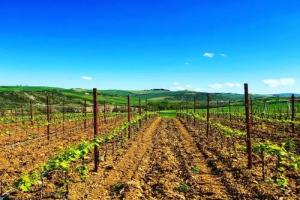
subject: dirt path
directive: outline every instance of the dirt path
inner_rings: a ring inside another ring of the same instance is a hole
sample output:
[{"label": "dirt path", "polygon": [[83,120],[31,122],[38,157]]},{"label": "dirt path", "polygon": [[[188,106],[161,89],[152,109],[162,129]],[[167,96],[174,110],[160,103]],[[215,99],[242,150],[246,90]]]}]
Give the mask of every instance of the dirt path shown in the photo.
[{"label": "dirt path", "polygon": [[[204,158],[197,148],[196,143],[178,119],[165,119],[157,118],[147,129],[139,134],[122,157],[106,175],[97,174],[90,178],[85,185],[86,191],[84,195],[84,199],[127,199],[129,200],[140,199],[232,199],[218,177],[213,175],[206,163]],[[78,199],[79,197],[74,197],[70,199]]]},{"label": "dirt path", "polygon": [[191,167],[192,166],[196,166],[200,169],[200,173],[193,176],[194,180],[193,182],[196,186],[200,184],[200,195],[208,199],[230,199],[231,197],[227,194],[226,189],[223,185],[220,178],[212,174],[212,173],[209,167],[208,167],[204,157],[199,151],[195,142],[194,142],[192,137],[185,128],[182,123],[178,120],[176,120],[176,124],[179,129],[180,134],[180,138],[185,150],[187,155],[187,159]]},{"label": "dirt path", "polygon": [[80,198],[89,199],[109,199],[113,198],[114,194],[112,191],[116,190],[115,191],[119,193],[124,189],[128,182],[135,174],[141,162],[145,158],[151,144],[152,136],[155,130],[158,126],[162,118],[157,118],[149,127],[142,132],[138,134],[133,142],[131,143],[129,148],[117,164],[112,167],[114,168],[108,172],[110,173],[104,174],[107,172],[101,173],[93,174],[85,185],[85,192],[82,197],[77,196],[79,195],[75,187],[71,194],[71,199],[76,199]]},{"label": "dirt path", "polygon": [[126,199],[230,199],[221,183],[219,179],[212,175],[209,169],[206,165],[204,158],[199,152],[192,138],[180,122],[174,119],[164,119],[154,135],[153,140],[153,148],[149,158],[144,160],[141,164],[139,168],[144,170],[140,170],[136,175],[131,182],[135,184],[130,185],[125,195]]}]

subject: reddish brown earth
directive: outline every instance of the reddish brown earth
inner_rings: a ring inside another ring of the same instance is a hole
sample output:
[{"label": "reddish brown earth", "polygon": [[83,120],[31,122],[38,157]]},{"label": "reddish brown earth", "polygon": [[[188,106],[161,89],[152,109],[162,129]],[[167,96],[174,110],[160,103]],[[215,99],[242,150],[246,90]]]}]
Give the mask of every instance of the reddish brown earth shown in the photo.
[{"label": "reddish brown earth", "polygon": [[192,137],[183,126],[181,122],[176,119],[166,119],[156,118],[148,128],[138,134],[134,140],[129,145],[127,149],[119,160],[111,164],[103,163],[104,166],[113,165],[109,170],[104,170],[94,174],[85,182],[71,185],[70,199],[153,199],[232,199],[232,197],[222,183],[220,179],[212,173],[203,156],[199,151]]},{"label": "reddish brown earth", "polygon": [[[273,184],[261,182],[259,167],[255,167],[253,171],[247,170],[245,159],[232,159],[226,154],[227,148],[225,144],[220,143],[216,133],[212,131],[212,137],[206,139],[205,124],[198,124],[195,128],[188,122],[174,118],[163,118],[157,117],[144,123],[123,146],[118,145],[113,148],[111,143],[100,149],[101,160],[98,172],[93,172],[93,159],[91,155],[87,158],[86,163],[90,171],[87,179],[83,180],[72,170],[70,175],[68,199],[126,199],[130,200],[139,199],[145,200],[152,199],[238,199],[283,199],[299,199],[294,191],[282,191]],[[43,199],[60,199],[61,195],[58,188],[57,183],[61,181],[62,177],[56,176],[45,186]],[[41,162],[38,152],[19,151],[19,160],[12,165],[19,169],[29,166],[30,159]],[[50,144],[42,143],[30,147],[31,151],[35,148],[48,155],[52,153],[49,149],[55,149],[54,153],[58,151],[54,141]],[[92,133],[90,132],[70,136],[74,142],[87,137]],[[22,197],[16,199],[39,199],[35,192],[27,194],[21,194]],[[11,169],[11,174],[20,173]],[[26,164],[22,166],[23,158]],[[59,146],[66,145],[60,142]]]},{"label": "reddish brown earth", "polygon": [[[60,133],[62,132],[52,134],[48,143],[47,137],[42,137],[35,140],[31,140],[27,142],[22,142],[12,146],[11,145],[2,147],[0,149],[0,180],[2,187],[3,193],[11,189],[15,180],[23,173],[37,168],[43,163],[66,148],[79,143],[83,140],[91,139],[93,136],[93,130],[90,125],[86,130],[82,129],[82,126],[78,124],[79,126],[75,129],[69,129],[75,125],[66,123],[66,130],[64,134]],[[100,132],[106,132],[122,122],[125,119],[119,119],[116,121],[112,121],[106,124],[102,123],[100,127]]]}]

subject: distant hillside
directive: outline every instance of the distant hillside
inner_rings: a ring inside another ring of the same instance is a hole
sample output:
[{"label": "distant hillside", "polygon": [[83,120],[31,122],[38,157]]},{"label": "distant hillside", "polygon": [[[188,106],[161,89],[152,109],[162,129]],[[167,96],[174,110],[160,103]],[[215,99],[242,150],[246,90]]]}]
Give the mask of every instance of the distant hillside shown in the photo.
[{"label": "distant hillside", "polygon": [[[290,98],[292,95],[292,93],[282,93],[278,94],[274,94],[271,96],[278,97],[283,97]],[[300,97],[300,94],[295,94],[294,93],[295,97]]]},{"label": "distant hillside", "polygon": [[[82,104],[86,100],[91,103],[92,99],[92,90],[82,89],[80,88],[68,89],[52,87],[28,86],[0,86],[0,107],[8,107],[20,105],[27,103],[31,100],[36,103],[44,103],[48,94],[50,97],[53,104],[61,104],[62,102],[76,104]],[[154,89],[150,90],[131,91],[127,90],[99,90],[99,100],[101,104],[105,101],[109,104],[118,105],[122,105],[126,104],[126,96],[129,95],[132,97],[132,104],[138,105],[138,98],[140,97],[144,103],[147,98],[149,104],[159,105],[162,107],[171,107],[181,102],[186,101],[191,102],[195,96],[198,101],[205,101],[206,99],[207,93],[183,90],[185,91],[173,91],[162,89]],[[240,94],[226,93],[211,93],[211,99],[217,101],[225,101],[232,100],[230,101],[243,100],[244,96]],[[261,95],[254,95],[254,97],[265,97]]]}]

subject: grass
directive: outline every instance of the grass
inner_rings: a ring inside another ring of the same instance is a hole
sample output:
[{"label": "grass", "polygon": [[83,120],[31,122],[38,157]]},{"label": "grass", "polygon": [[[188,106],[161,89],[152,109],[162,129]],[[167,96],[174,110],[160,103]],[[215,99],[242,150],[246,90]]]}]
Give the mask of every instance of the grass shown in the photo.
[{"label": "grass", "polygon": [[172,118],[176,117],[176,111],[174,110],[162,110],[164,111],[160,111],[160,116],[163,117],[168,118]]},{"label": "grass", "polygon": [[[98,100],[102,105],[104,101],[109,105],[126,105],[127,101],[127,95],[131,95],[131,105],[138,106],[139,96],[141,99],[142,106],[144,106],[147,98],[149,106],[154,106],[162,110],[166,110],[162,114],[162,116],[169,117],[175,117],[175,112],[170,110],[175,109],[180,103],[183,107],[187,104],[189,108],[193,108],[193,99],[196,97],[198,108],[205,108],[207,95],[205,92],[183,91],[172,91],[160,89],[154,89],[150,90],[141,90],[137,91],[131,90],[98,90],[99,94]],[[75,88],[71,89],[51,87],[35,86],[0,86],[0,107],[3,108],[15,107],[17,105],[28,104],[31,98],[35,104],[45,104],[46,94],[50,95],[51,102],[55,104],[61,104],[63,101],[67,104],[76,104],[81,105],[86,99],[91,106],[92,102],[92,89],[85,89]],[[211,96],[212,101],[210,106],[215,107],[216,105],[216,101],[224,101],[228,102],[228,100],[232,101],[232,111],[243,110],[243,106],[242,106],[244,97],[242,94],[222,93],[212,93]],[[268,105],[268,112],[275,109],[280,106],[283,112],[288,109],[288,105],[286,102],[287,98],[280,97],[280,99],[269,96],[253,95],[253,98],[267,98],[269,102]],[[257,107],[263,108],[264,106],[262,102],[255,103],[254,109],[257,110]],[[300,110],[300,103],[296,103],[297,110]],[[279,99],[282,103],[277,106],[277,102]]]}]

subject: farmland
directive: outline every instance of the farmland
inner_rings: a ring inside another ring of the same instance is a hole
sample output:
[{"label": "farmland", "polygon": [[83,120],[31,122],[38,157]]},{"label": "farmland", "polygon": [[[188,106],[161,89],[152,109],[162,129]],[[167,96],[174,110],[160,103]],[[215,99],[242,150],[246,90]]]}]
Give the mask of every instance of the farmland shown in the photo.
[{"label": "farmland", "polygon": [[274,96],[270,95],[251,95],[245,87],[245,94],[200,93],[187,91],[174,92],[162,89],[139,91],[66,89],[43,87],[0,87],[0,144],[0,199],[212,199],[297,199],[300,195],[300,179],[299,175],[300,163],[300,103],[297,95]]}]

